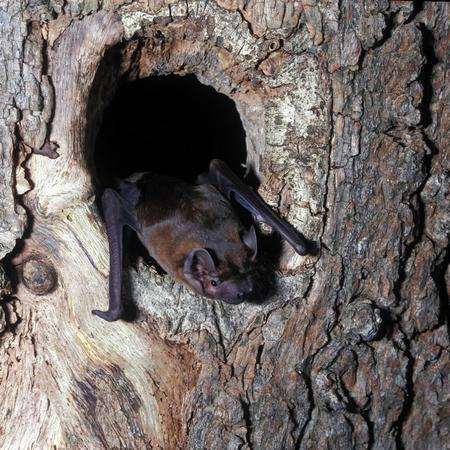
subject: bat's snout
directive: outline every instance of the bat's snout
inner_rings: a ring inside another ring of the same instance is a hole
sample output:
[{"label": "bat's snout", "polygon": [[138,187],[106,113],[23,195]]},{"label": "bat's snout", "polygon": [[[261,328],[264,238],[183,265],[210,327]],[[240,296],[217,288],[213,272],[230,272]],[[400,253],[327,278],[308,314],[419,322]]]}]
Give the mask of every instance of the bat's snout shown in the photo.
[{"label": "bat's snout", "polygon": [[235,295],[223,299],[226,303],[233,304],[239,304],[251,298],[254,292],[253,283],[251,280],[247,280],[240,285],[236,291]]}]

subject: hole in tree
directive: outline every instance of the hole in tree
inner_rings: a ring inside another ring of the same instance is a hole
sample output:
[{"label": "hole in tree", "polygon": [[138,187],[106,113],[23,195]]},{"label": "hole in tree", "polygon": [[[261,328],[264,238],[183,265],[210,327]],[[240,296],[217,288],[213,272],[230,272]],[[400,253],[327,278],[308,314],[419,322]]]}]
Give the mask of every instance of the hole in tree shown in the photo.
[{"label": "hole in tree", "polygon": [[[122,179],[136,172],[144,172],[148,171],[173,176],[193,183],[199,174],[208,170],[209,161],[214,158],[222,159],[242,178],[245,171],[243,166],[246,160],[245,132],[234,102],[229,98],[210,87],[200,83],[194,75],[181,76],[170,75],[166,76],[154,76],[120,84],[111,102],[104,112],[95,142],[94,161],[96,177],[101,186],[114,186],[117,178]],[[149,259],[147,252],[129,229],[125,227],[125,265],[133,264],[138,256],[142,257],[157,266],[157,262]],[[124,292],[125,310],[124,318],[132,320],[137,312],[129,294],[130,288],[125,280]]]},{"label": "hole in tree", "polygon": [[245,134],[240,118],[233,101],[226,96],[205,85],[201,84],[194,75],[183,76],[170,75],[166,76],[154,76],[123,84],[106,110],[97,137],[94,157],[97,174],[102,185],[112,185],[115,178],[125,178],[135,172],[151,171],[156,173],[174,176],[190,182],[194,181],[197,175],[207,170],[210,159],[217,158],[224,159],[238,175],[243,176],[246,157]]}]

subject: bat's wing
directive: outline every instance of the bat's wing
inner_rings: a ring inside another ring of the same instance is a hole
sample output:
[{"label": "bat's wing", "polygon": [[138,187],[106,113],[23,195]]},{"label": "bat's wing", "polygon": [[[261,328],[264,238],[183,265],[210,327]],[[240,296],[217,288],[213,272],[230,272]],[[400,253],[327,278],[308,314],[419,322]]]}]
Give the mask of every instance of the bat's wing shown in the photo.
[{"label": "bat's wing", "polygon": [[[122,296],[121,298],[122,276],[123,242],[123,229],[126,224],[138,233],[141,228],[132,211],[134,201],[138,199],[136,185],[131,185],[126,187],[130,192],[120,189],[121,194],[112,189],[105,189],[102,198],[102,206],[108,239],[109,245],[110,264],[109,281],[109,307],[108,311],[92,310],[94,314],[108,321],[114,321],[120,318],[123,311]],[[133,202],[129,202],[130,194],[134,194]]]},{"label": "bat's wing", "polygon": [[290,243],[297,253],[304,255],[313,251],[313,247],[310,242],[290,224],[276,215],[268,205],[263,201],[261,197],[237,177],[229,167],[221,160],[215,159],[211,161],[208,174],[199,176],[199,183],[211,183],[216,187],[229,199],[233,199],[252,214],[259,220],[264,222],[280,233],[282,237]]}]

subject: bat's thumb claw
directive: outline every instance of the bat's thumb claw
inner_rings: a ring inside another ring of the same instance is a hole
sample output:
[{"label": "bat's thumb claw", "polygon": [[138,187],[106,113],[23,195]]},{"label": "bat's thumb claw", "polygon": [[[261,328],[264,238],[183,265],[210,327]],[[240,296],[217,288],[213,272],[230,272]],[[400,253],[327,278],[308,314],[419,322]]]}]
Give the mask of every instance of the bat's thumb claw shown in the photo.
[{"label": "bat's thumb claw", "polygon": [[318,254],[320,249],[318,243],[313,241],[305,240],[306,241],[299,246],[296,246],[295,250],[301,255],[310,255],[314,256]]}]

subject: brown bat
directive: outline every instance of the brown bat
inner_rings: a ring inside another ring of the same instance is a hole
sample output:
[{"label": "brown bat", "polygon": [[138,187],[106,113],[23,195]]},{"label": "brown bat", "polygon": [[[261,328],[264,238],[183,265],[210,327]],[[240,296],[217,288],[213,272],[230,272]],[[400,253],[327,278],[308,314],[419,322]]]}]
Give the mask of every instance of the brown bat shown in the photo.
[{"label": "brown bat", "polygon": [[235,201],[261,220],[279,232],[294,248],[302,256],[313,250],[309,242],[288,223],[277,216],[252,189],[247,186],[221,160],[214,160],[210,163],[209,172],[198,178],[199,185],[189,184],[176,179],[151,173],[139,174],[121,183],[118,190],[106,189],[102,197],[102,207],[109,243],[110,262],[109,285],[109,311],[93,310],[94,314],[108,321],[118,320],[124,310],[121,297],[123,245],[123,229],[126,225],[134,230],[145,247],[158,264],[177,281],[183,283],[201,295],[234,304],[240,303],[252,295],[254,288],[253,276],[257,251],[257,241],[254,227],[245,229],[229,201]]}]

